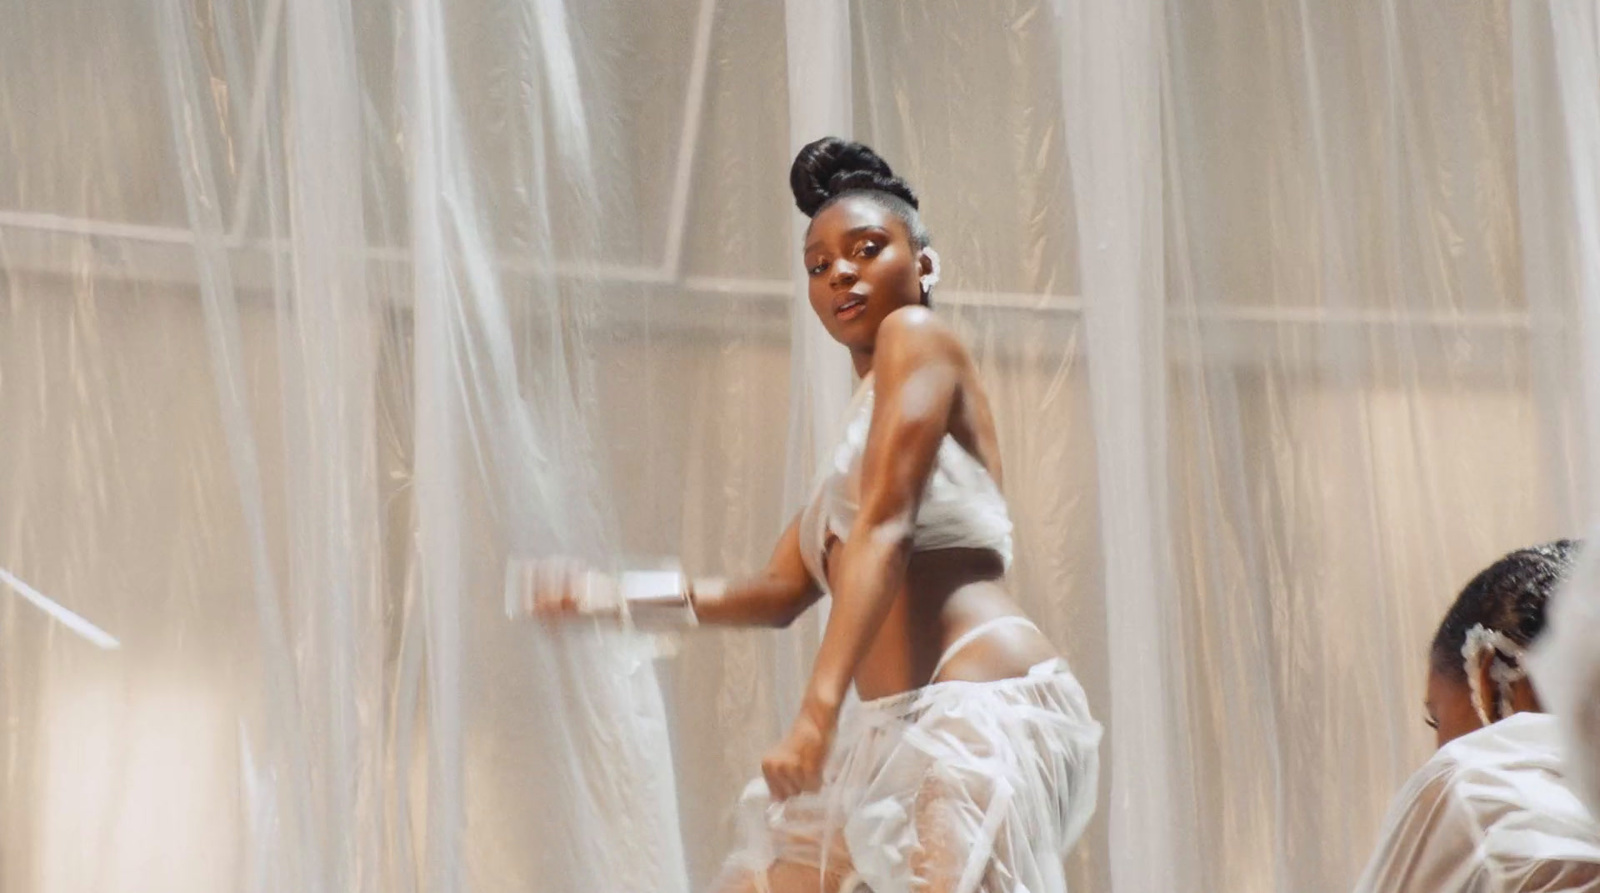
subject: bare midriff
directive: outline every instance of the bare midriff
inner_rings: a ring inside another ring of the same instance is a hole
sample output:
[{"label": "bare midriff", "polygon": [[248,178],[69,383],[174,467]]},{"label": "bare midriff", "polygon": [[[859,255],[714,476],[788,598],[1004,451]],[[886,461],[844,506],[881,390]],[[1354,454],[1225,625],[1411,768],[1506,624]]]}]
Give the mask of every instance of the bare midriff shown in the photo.
[{"label": "bare midriff", "polygon": [[[1040,632],[1022,624],[1000,625],[967,644],[945,664],[937,680],[931,678],[942,654],[956,639],[980,624],[1001,616],[1025,616],[1004,587],[1004,566],[999,555],[988,549],[944,549],[912,553],[902,591],[895,594],[889,613],[853,676],[860,699],[867,700],[908,691],[935,681],[992,681],[1026,675],[1032,667],[1057,655],[1053,646]],[[828,550],[830,576],[840,550],[840,542],[831,539]]]}]

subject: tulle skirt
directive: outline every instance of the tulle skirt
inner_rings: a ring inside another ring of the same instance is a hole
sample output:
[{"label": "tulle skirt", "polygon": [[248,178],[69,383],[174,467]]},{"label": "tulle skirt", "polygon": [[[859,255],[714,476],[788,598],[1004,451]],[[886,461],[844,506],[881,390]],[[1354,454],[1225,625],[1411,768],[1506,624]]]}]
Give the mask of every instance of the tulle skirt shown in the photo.
[{"label": "tulle skirt", "polygon": [[760,778],[748,785],[738,807],[743,845],[729,858],[717,889],[764,888],[765,871],[779,860],[814,867],[823,874],[825,891],[891,893],[1065,893],[1064,859],[1095,811],[1101,726],[1091,717],[1084,691],[1060,658],[1038,664],[1025,676],[991,682],[946,681],[885,698],[845,706],[819,791],[774,804]]}]

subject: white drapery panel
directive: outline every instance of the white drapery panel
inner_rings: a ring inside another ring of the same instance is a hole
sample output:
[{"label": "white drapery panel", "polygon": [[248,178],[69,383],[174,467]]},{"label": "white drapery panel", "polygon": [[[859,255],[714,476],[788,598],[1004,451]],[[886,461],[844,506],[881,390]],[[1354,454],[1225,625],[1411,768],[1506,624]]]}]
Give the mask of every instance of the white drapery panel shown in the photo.
[{"label": "white drapery panel", "polygon": [[[1528,28],[1524,32],[1551,42],[1554,48],[1543,53],[1526,41],[1517,47],[1530,57],[1542,55],[1551,60],[1518,80],[1520,117],[1519,146],[1544,163],[1526,165],[1524,183],[1530,195],[1528,218],[1540,218],[1534,237],[1545,237],[1539,265],[1543,279],[1529,278],[1530,292],[1542,284],[1549,295],[1576,295],[1578,322],[1552,341],[1570,364],[1582,366],[1582,385],[1574,396],[1579,404],[1571,413],[1572,423],[1582,429],[1587,450],[1578,454],[1576,488],[1585,493],[1591,510],[1597,503],[1594,490],[1600,479],[1600,369],[1596,362],[1600,340],[1600,161],[1600,9],[1592,4],[1562,4],[1545,11],[1518,10],[1518,14],[1552,26]],[[1600,654],[1593,645],[1600,635],[1600,552],[1591,548],[1583,556],[1551,612],[1550,629],[1532,660],[1534,681],[1543,702],[1561,721],[1570,774],[1576,789],[1591,811],[1600,811]],[[1588,528],[1589,544],[1600,538],[1600,523]],[[1555,318],[1561,311],[1553,307],[1548,315]]]},{"label": "white drapery panel", "polygon": [[584,628],[556,638],[504,617],[500,588],[507,554],[563,551],[598,562],[669,555],[710,574],[756,569],[799,501],[851,385],[846,357],[817,328],[797,289],[798,232],[785,177],[794,148],[829,131],[870,142],[917,187],[946,272],[934,301],[969,340],[996,407],[1017,534],[1016,595],[1067,654],[1107,727],[1101,813],[1069,864],[1076,890],[1348,890],[1395,789],[1428,752],[1420,705],[1427,637],[1461,582],[1508,548],[1579,532],[1592,508],[1600,215],[1596,207],[1593,9],[1540,3],[1004,0],[995,4],[561,0],[163,0],[142,6],[59,0],[20,6],[0,34],[0,741],[0,889],[66,893],[90,890],[692,890],[705,884],[730,842],[733,798],[789,719],[818,630],[700,632],[657,661],[651,644]]}]

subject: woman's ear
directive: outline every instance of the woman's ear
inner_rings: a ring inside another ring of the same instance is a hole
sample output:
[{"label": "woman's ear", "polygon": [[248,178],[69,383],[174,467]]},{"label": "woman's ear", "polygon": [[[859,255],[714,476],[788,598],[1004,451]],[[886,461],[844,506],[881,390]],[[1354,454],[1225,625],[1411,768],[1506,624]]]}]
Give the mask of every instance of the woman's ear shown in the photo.
[{"label": "woman's ear", "polygon": [[919,253],[918,264],[921,288],[925,300],[934,287],[938,283],[940,276],[940,259],[938,254],[932,247],[924,247]]}]

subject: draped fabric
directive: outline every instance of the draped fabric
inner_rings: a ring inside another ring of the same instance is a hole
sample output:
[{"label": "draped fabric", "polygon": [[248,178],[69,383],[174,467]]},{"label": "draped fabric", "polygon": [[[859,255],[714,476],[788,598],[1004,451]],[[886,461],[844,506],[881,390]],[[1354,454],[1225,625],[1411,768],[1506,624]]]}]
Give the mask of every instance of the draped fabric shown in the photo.
[{"label": "draped fabric", "polygon": [[1560,738],[1558,718],[1547,713],[1523,712],[1472,732],[1445,745],[1411,777],[1393,801],[1379,845],[1356,887],[1357,893],[1399,893],[1456,890],[1468,893],[1514,890],[1589,891],[1600,889],[1600,826],[1574,792]]},{"label": "draped fabric", "polygon": [[793,149],[827,132],[870,142],[916,187],[945,270],[933,303],[970,345],[995,408],[1015,536],[1014,594],[1068,657],[1105,729],[1098,814],[1066,865],[1073,890],[1348,890],[1374,846],[1388,801],[1430,752],[1421,706],[1427,638],[1470,574],[1510,548],[1581,532],[1595,507],[1600,355],[1600,111],[1594,7],[1578,2],[1159,0],[891,0],[585,0],[54,0],[9,5],[0,49],[0,889],[23,891],[687,891],[704,887],[732,844],[737,795],[792,716],[826,605],[786,631],[700,631],[672,647],[584,626],[554,636],[504,615],[503,576],[509,555],[566,553],[612,568],[669,556],[713,575],[756,570],[799,503],[852,392],[850,366],[801,301],[799,233],[785,178]]},{"label": "draped fabric", "polygon": [[[1596,505],[1594,488],[1600,484],[1600,370],[1593,347],[1600,338],[1600,177],[1595,172],[1600,169],[1600,9],[1591,4],[1567,4],[1550,10],[1555,36],[1553,76],[1538,84],[1546,107],[1560,108],[1560,114],[1545,113],[1540,116],[1555,153],[1565,151],[1571,176],[1562,192],[1560,177],[1550,179],[1539,215],[1561,227],[1554,231],[1546,263],[1566,280],[1551,280],[1554,287],[1579,295],[1579,324],[1566,349],[1583,364],[1579,409],[1572,414],[1575,424],[1585,427],[1587,453],[1582,455],[1578,486],[1585,488],[1591,508]],[[1568,770],[1575,790],[1592,814],[1600,816],[1600,650],[1593,646],[1600,637],[1600,550],[1587,548],[1550,611],[1549,629],[1530,658],[1534,682],[1544,706],[1558,717]],[[1600,542],[1600,524],[1589,525],[1587,543]]]}]

